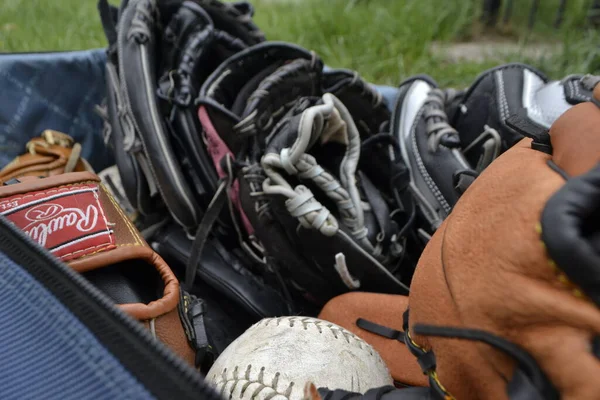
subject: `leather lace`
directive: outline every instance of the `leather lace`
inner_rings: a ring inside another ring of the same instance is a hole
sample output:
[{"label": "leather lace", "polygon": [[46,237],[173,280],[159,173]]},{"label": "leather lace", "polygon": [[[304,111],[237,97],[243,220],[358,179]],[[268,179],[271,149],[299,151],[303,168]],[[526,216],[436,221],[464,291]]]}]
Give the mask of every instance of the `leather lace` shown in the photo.
[{"label": "leather lace", "polygon": [[445,111],[445,105],[450,99],[447,97],[451,95],[451,92],[442,90],[435,87],[429,92],[425,101],[423,115],[427,125],[426,132],[428,139],[428,147],[431,152],[436,152],[440,144],[452,148],[456,148],[460,146],[460,141],[458,133],[448,122],[448,117]]},{"label": "leather lace", "polygon": [[207,208],[203,218],[198,227],[192,244],[190,256],[186,265],[184,285],[186,290],[190,290],[193,286],[204,248],[214,225],[218,219],[225,204],[228,204],[229,209],[234,227],[238,236],[239,242],[243,250],[257,262],[265,265],[269,272],[273,273],[281,289],[281,292],[286,300],[289,313],[292,313],[291,305],[293,304],[292,298],[289,290],[277,267],[267,262],[266,257],[260,258],[256,255],[257,251],[262,253],[264,250],[259,243],[252,243],[252,246],[245,241],[238,225],[230,195],[235,176],[234,169],[241,168],[240,164],[233,161],[230,155],[227,155],[225,159],[226,173],[225,177],[221,178],[216,191],[212,199]]},{"label": "leather lace", "polygon": [[[506,354],[516,361],[517,367],[512,377],[507,384],[507,392],[509,399],[518,399],[525,398],[534,400],[551,399],[559,399],[558,393],[532,356],[519,346],[501,337],[485,331],[476,329],[439,326],[423,324],[415,324],[412,329],[415,334],[423,336],[436,337],[474,341],[484,343]],[[430,386],[440,399],[454,399],[438,378],[436,371],[436,360],[433,350],[426,350],[413,341],[408,330],[409,311],[405,311],[404,315],[403,332],[360,318],[356,322],[357,326],[369,332],[406,344],[410,352],[416,357],[419,364],[424,373],[429,376]]]}]

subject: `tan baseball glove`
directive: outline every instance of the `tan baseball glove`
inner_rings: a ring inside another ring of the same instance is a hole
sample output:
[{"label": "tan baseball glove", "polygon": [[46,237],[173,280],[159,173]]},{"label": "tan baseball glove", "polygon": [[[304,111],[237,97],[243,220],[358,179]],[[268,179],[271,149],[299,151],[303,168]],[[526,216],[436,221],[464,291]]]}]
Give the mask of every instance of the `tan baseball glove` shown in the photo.
[{"label": "tan baseball glove", "polygon": [[[493,162],[469,188],[429,243],[419,261],[412,283],[404,322],[402,312],[406,307],[406,297],[363,294],[345,295],[332,300],[318,316],[348,328],[372,343],[395,368],[392,373],[397,382],[414,385],[425,384],[414,377],[417,368],[427,375],[435,399],[600,399],[600,257],[600,87],[596,87],[594,101],[575,106],[560,117],[548,132],[517,120],[510,121],[513,127],[534,138],[524,139]],[[406,343],[406,348],[373,338],[370,332]]]}]

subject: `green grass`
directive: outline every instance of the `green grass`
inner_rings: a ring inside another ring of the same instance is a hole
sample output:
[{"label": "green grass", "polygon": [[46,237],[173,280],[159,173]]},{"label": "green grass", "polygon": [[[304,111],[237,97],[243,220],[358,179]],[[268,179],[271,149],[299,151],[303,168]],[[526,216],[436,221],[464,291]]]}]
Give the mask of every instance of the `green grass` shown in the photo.
[{"label": "green grass", "polygon": [[[394,85],[404,78],[416,73],[427,73],[433,76],[443,85],[466,86],[482,69],[494,66],[501,62],[518,61],[529,63],[539,68],[555,79],[570,73],[600,72],[600,32],[585,26],[589,0],[570,0],[563,27],[557,31],[551,27],[559,0],[543,0],[534,31],[529,34],[526,29],[529,2],[517,0],[510,26],[491,32],[484,32],[477,22],[481,0],[301,0],[290,2],[279,2],[272,0],[254,0],[256,22],[271,40],[280,40],[293,42],[315,51],[328,65],[358,70],[365,78],[376,83]],[[26,51],[71,50],[104,47],[105,41],[97,13],[95,0],[0,0],[0,51]],[[523,51],[482,62],[453,62],[441,55],[430,52],[430,44],[434,41],[443,43],[478,40],[483,36],[496,39],[501,36],[530,47],[540,42],[552,43],[556,50],[536,58],[527,57]]]}]

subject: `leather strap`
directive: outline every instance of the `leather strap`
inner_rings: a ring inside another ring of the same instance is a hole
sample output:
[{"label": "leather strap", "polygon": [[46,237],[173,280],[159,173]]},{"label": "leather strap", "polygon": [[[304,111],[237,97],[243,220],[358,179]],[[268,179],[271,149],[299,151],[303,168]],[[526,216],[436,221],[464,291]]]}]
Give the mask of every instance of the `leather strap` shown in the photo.
[{"label": "leather strap", "polygon": [[214,361],[216,355],[207,331],[205,322],[206,306],[204,300],[181,290],[179,306],[180,317],[189,343],[195,352],[195,366],[200,369],[203,373],[207,373]]},{"label": "leather strap", "polygon": [[514,130],[522,135],[533,139],[531,146],[532,149],[538,150],[548,154],[552,154],[552,146],[548,130],[536,124],[527,118],[525,111],[521,110],[519,113],[511,115],[505,122],[508,127]]},{"label": "leather strap", "polygon": [[405,332],[396,330],[364,319],[360,318],[356,320],[356,325],[360,328],[372,333],[376,334],[380,336],[399,341],[403,343],[405,342]]}]

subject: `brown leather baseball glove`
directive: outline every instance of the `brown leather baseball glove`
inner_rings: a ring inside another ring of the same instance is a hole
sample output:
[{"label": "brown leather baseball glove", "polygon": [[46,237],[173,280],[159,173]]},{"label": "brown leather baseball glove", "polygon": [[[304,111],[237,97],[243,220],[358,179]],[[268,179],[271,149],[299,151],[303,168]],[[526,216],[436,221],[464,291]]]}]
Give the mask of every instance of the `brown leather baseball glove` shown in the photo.
[{"label": "brown leather baseball glove", "polygon": [[413,374],[418,367],[427,375],[434,397],[445,399],[600,399],[600,255],[600,89],[597,85],[594,101],[575,106],[560,117],[548,131],[516,119],[510,121],[513,127],[532,138],[522,140],[492,163],[468,189],[428,244],[420,259],[411,286],[407,310],[401,328],[402,311],[406,306],[406,297],[356,294],[342,296],[329,303],[319,316],[341,325],[372,342],[371,332],[404,342],[408,350],[378,341],[373,344],[386,358],[395,360],[394,378],[404,383],[419,385]]},{"label": "brown leather baseball glove", "polygon": [[26,146],[27,152],[13,160],[0,171],[0,182],[5,182],[16,177],[30,176],[45,177],[62,174],[68,172],[89,171],[93,172],[91,166],[81,157],[81,145],[77,143],[69,136],[60,132],[52,130],[44,130],[40,136],[29,141]]},{"label": "brown leather baseball glove", "polygon": [[181,290],[178,279],[162,258],[151,249],[97,176],[88,170],[70,136],[46,130],[40,139],[34,139],[28,145],[29,153],[19,157],[0,172],[2,184],[0,188],[0,213],[24,231],[35,241],[83,275],[112,299],[127,313],[144,324],[154,336],[162,341],[190,364],[197,366],[204,362],[210,362],[212,350],[204,326],[204,306],[203,301]]}]

